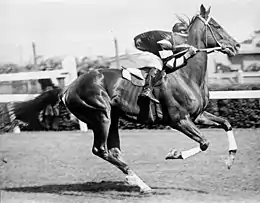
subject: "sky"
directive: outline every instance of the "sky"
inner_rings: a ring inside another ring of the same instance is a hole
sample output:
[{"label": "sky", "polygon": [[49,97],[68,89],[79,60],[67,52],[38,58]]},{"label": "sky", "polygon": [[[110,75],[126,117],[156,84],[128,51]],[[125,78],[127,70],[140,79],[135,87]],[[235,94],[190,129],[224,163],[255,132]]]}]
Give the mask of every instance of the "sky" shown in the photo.
[{"label": "sky", "polygon": [[114,42],[114,38],[117,38],[119,47],[119,53],[123,54],[126,50],[131,53],[136,51],[133,45],[133,38],[138,34],[150,30],[171,30],[173,24],[177,22],[176,14],[180,15],[185,14],[190,17],[198,13],[201,4],[203,3],[206,8],[211,6],[211,16],[230,33],[237,41],[242,41],[250,37],[254,30],[260,29],[260,0],[0,0],[0,62],[27,63],[32,60],[32,42],[35,42],[37,54],[47,57],[72,55],[80,57],[87,56],[93,57],[97,55],[111,56],[115,56]]}]

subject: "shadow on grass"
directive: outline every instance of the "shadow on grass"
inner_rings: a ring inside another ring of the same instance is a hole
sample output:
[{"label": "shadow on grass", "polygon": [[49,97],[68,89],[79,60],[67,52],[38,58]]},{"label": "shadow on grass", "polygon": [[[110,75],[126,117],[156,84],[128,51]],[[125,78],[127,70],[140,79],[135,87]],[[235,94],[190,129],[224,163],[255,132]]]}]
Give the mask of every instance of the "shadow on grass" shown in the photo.
[{"label": "shadow on grass", "polygon": [[172,187],[152,187],[153,189],[158,190],[170,190],[183,191],[190,192],[194,192],[202,194],[209,194],[209,192],[203,190],[188,188]]},{"label": "shadow on grass", "polygon": [[[13,192],[36,193],[50,193],[54,194],[67,195],[82,196],[88,193],[95,193],[104,194],[109,192],[112,193],[108,196],[115,196],[115,198],[126,197],[143,197],[148,195],[143,195],[139,193],[139,188],[135,186],[131,186],[121,181],[104,181],[100,182],[92,182],[73,184],[55,184],[51,185],[33,186],[24,187],[6,188],[1,189],[8,192]],[[186,191],[190,192],[194,192],[207,194],[209,193],[205,191],[186,188],[168,187],[152,187],[155,191],[151,194],[158,195],[169,195],[172,193],[168,190]]]}]

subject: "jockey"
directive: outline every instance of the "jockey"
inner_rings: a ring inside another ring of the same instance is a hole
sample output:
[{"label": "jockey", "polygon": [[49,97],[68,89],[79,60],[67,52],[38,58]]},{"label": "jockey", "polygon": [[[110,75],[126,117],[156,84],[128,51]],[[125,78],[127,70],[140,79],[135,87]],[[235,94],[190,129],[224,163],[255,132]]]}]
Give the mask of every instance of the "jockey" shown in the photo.
[{"label": "jockey", "polygon": [[188,32],[187,31],[188,27],[186,23],[182,22],[181,23],[177,23],[172,27],[172,32],[156,31],[151,31],[147,32],[137,35],[134,39],[134,43],[136,48],[142,51],[150,52],[158,56],[162,60],[163,64],[160,68],[156,67],[152,67],[147,76],[145,86],[140,96],[151,98],[150,99],[158,104],[160,102],[153,96],[152,91],[154,86],[158,80],[162,78],[162,70],[165,70],[167,72],[173,72],[178,69],[186,65],[187,64],[187,60],[194,56],[197,52],[197,48],[190,45],[186,44],[188,36]]}]

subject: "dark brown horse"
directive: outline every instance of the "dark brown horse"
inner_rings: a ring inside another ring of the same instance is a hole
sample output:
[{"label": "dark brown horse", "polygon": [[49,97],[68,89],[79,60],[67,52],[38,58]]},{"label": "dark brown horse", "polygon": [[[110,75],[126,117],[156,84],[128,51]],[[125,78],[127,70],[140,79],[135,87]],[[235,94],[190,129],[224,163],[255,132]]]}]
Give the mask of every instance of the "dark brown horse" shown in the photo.
[{"label": "dark brown horse", "polygon": [[[140,115],[145,107],[149,106],[149,100],[143,105],[138,96],[140,90],[127,100],[123,98],[125,93],[127,94],[135,88],[130,82],[122,78],[121,70],[105,69],[91,71],[77,78],[67,89],[62,96],[62,100],[71,113],[72,113],[79,119],[91,126],[94,134],[94,141],[92,151],[94,154],[116,166],[126,175],[126,179],[129,184],[138,186],[141,192],[150,192],[151,188],[140,179],[122,158],[120,151],[120,141],[118,129],[118,121],[120,116],[136,122],[145,123],[144,117]],[[195,57],[189,60],[187,66],[174,72],[168,74],[164,77],[162,82],[155,88],[154,93],[160,102],[162,117],[159,121],[163,124],[178,130],[186,135],[200,144],[198,147],[182,152],[172,151],[167,155],[166,159],[184,159],[207,149],[209,144],[207,140],[195,124],[201,124],[221,127],[228,133],[229,147],[229,155],[228,164],[230,167],[234,159],[237,148],[230,123],[224,119],[210,114],[204,111],[209,101],[209,93],[206,82],[207,60],[207,53],[202,51],[196,54]],[[189,25],[189,30],[188,43],[203,51],[208,48],[221,47],[222,52],[229,55],[236,55],[238,44],[214,19],[209,16],[210,10],[201,5],[200,14],[193,17]]]}]

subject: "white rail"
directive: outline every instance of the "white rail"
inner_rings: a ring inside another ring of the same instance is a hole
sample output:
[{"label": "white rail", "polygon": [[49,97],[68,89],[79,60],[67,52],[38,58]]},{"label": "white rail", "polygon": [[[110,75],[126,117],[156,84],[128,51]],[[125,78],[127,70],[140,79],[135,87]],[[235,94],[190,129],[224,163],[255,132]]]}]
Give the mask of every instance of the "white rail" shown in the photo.
[{"label": "white rail", "polygon": [[260,79],[260,72],[244,72],[241,71],[237,72],[233,72],[217,73],[213,73],[209,76],[212,78],[234,78],[238,77],[239,74],[242,77],[250,77],[248,78],[255,77],[259,77]]},{"label": "white rail", "polygon": [[249,91],[241,90],[239,91],[210,91],[210,99],[235,99],[252,98],[260,98],[260,90],[251,90]]},{"label": "white rail", "polygon": [[63,70],[64,69],[60,70],[43,71],[27,72],[14,73],[4,74],[0,74],[0,81],[13,81],[30,80],[46,79],[53,78],[64,78],[68,76],[69,72],[67,70]]},{"label": "white rail", "polygon": [[29,100],[34,98],[38,96],[40,94],[0,94],[0,103],[15,102],[20,102]]},{"label": "white rail", "polygon": [[213,73],[209,75],[209,79],[215,79],[219,80],[224,79],[236,79],[239,84],[248,83],[252,83],[254,81],[260,81],[260,72],[249,72],[237,71],[239,72],[235,72],[219,73]]},{"label": "white rail", "polygon": [[[242,90],[240,91],[210,91],[210,99],[235,99],[254,98],[260,98],[260,90],[252,90],[248,91]],[[32,99],[39,95],[40,94],[3,94],[5,95],[0,95],[0,103],[15,102],[26,101],[30,99]]]}]

